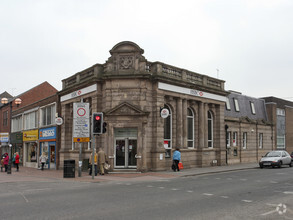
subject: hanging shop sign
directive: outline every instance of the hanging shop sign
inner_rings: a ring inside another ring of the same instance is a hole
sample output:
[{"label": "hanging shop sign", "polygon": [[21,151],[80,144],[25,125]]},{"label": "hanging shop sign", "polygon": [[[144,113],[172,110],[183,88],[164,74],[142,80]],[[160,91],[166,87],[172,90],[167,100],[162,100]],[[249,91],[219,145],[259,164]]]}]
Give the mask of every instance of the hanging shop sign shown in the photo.
[{"label": "hanging shop sign", "polygon": [[162,108],[160,112],[161,117],[163,118],[167,118],[169,115],[169,110],[166,108]]}]

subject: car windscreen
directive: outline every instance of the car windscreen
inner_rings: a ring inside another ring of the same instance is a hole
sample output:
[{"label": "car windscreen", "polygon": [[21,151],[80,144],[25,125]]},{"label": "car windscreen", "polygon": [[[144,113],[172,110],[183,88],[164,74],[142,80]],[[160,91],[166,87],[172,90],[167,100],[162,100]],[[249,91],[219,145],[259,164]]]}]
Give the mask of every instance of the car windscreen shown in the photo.
[{"label": "car windscreen", "polygon": [[267,157],[281,157],[281,152],[269,152],[264,156]]}]

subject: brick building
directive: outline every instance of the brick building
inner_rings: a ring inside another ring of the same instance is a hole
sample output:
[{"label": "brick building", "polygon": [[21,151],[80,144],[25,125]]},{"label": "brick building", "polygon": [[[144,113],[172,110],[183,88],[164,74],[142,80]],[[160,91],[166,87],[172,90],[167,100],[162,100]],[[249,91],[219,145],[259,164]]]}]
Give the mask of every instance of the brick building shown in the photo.
[{"label": "brick building", "polygon": [[12,153],[19,152],[20,158],[20,162],[23,166],[34,167],[38,168],[38,157],[43,150],[46,149],[46,153],[50,156],[50,144],[51,144],[51,149],[54,149],[54,163],[52,167],[56,167],[55,163],[56,147],[56,136],[52,136],[51,143],[46,139],[42,138],[41,137],[40,131],[47,131],[43,129],[52,129],[53,133],[56,129],[55,126],[55,117],[57,102],[57,90],[47,82],[45,82],[23,93],[18,96],[22,101],[21,105],[12,107],[11,122],[10,142],[12,145]]},{"label": "brick building", "polygon": [[[8,152],[9,148],[9,135],[11,127],[11,122],[10,117],[11,119],[11,114],[14,97],[9,94],[10,93],[5,92],[1,94],[0,95],[0,101],[1,99],[0,106],[0,145],[0,155],[4,154],[4,153]],[[3,100],[3,104],[2,102]]]},{"label": "brick building", "polygon": [[262,99],[264,99],[266,103],[269,120],[274,124],[276,128],[273,136],[275,137],[274,142],[275,147],[276,145],[276,149],[283,149],[291,153],[293,152],[293,102],[275,97],[265,97]]},{"label": "brick building", "polygon": [[[61,133],[60,166],[65,159],[74,159],[78,161],[80,145],[83,159],[89,158],[91,150],[91,144],[87,142],[77,141],[73,135],[73,118],[76,113],[74,109],[75,103],[89,103],[89,116],[94,112],[104,112],[104,119],[107,123],[107,132],[95,138],[96,148],[102,147],[108,155],[112,170],[129,169],[140,171],[151,170],[165,170],[171,168],[173,150],[177,147],[181,149],[183,165],[187,168],[226,164],[225,126],[224,122],[225,102],[227,93],[224,88],[224,81],[159,62],[150,62],[142,55],[144,51],[135,43],[126,41],[117,44],[110,51],[111,57],[103,64],[96,64],[62,81],[63,87],[59,93],[60,105],[60,116],[64,118],[64,123],[61,127]],[[161,116],[161,109],[167,114]]]}]

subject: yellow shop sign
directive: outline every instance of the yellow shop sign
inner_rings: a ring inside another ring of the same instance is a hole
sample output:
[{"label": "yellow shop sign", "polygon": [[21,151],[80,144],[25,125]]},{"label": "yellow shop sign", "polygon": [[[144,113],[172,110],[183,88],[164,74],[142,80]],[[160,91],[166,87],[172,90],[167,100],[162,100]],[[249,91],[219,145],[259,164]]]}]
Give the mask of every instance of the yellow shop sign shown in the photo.
[{"label": "yellow shop sign", "polygon": [[23,141],[34,141],[38,140],[38,130],[31,130],[29,131],[24,131],[23,134]]}]

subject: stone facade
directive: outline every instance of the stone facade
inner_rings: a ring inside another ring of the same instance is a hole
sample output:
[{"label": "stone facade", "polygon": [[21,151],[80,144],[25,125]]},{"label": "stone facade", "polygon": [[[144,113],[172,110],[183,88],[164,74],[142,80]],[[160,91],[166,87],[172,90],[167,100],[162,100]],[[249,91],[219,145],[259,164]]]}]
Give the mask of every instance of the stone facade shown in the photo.
[{"label": "stone facade", "polygon": [[[59,92],[60,106],[60,116],[64,118],[64,123],[61,127],[61,142],[60,159],[62,168],[62,161],[69,159],[78,159],[80,146],[82,146],[82,159],[88,159],[92,148],[90,143],[73,143],[72,133],[73,125],[73,103],[85,102],[90,104],[90,115],[94,112],[104,112],[104,119],[107,123],[107,132],[99,136],[95,136],[96,147],[103,147],[109,158],[112,170],[127,169],[133,169],[139,171],[154,170],[154,171],[170,169],[172,161],[172,152],[176,147],[180,147],[182,154],[182,160],[185,167],[197,167],[226,164],[226,154],[224,120],[225,97],[228,93],[224,89],[224,81],[158,62],[150,62],[142,55],[144,51],[139,46],[132,42],[121,42],[113,47],[110,51],[111,56],[105,64],[97,64],[62,81],[63,89]],[[165,119],[161,117],[160,110],[164,107],[168,108],[171,114]]]},{"label": "stone facade", "polygon": [[[231,91],[227,98],[228,106],[226,103],[225,117],[225,121],[227,133],[227,164],[258,162],[261,157],[271,150],[275,149],[274,139],[275,129],[274,124],[269,119],[267,115],[266,106],[264,100],[250,97]],[[235,102],[239,103],[236,109],[236,107]]]}]

